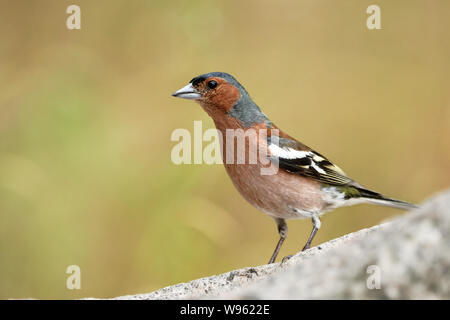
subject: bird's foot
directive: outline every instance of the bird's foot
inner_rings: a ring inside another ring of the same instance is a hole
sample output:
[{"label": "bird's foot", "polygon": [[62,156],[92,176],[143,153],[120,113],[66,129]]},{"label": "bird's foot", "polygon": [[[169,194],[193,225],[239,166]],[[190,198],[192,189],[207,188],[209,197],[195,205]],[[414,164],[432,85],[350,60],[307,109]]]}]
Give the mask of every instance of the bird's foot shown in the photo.
[{"label": "bird's foot", "polygon": [[291,258],[293,257],[293,255],[289,255],[284,257],[283,258],[281,262],[281,264],[285,263],[286,262]]}]

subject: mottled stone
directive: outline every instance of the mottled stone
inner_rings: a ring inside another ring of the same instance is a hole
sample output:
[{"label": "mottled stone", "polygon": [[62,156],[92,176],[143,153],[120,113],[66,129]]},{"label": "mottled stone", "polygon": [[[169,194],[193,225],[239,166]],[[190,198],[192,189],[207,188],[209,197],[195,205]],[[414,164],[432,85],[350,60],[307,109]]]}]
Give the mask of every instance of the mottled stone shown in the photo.
[{"label": "mottled stone", "polygon": [[204,278],[164,288],[151,293],[125,296],[116,299],[298,299],[450,299],[450,191],[446,191],[424,203],[420,209],[403,215],[381,225],[366,229],[329,241],[311,249],[297,254],[285,263],[280,263],[236,270],[221,275]]}]

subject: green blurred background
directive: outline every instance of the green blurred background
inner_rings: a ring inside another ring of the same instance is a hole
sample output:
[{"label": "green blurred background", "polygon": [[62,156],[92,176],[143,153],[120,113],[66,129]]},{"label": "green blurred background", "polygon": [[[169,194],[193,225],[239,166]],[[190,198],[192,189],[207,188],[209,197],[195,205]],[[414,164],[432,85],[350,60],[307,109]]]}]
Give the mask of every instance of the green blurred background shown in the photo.
[{"label": "green blurred background", "polygon": [[[450,1],[375,1],[381,8],[382,31],[366,29],[366,9],[374,1],[267,1],[111,1],[34,1],[0,0],[0,298],[52,298],[109,297],[155,290],[161,287],[239,268],[266,263],[278,239],[274,221],[253,208],[237,194],[221,165],[174,165],[170,160],[172,130],[179,128],[193,129],[193,120],[204,120],[203,129],[213,127],[212,122],[196,103],[172,98],[170,94],[195,76],[209,71],[224,71],[235,75],[272,120],[290,134],[329,157],[360,183],[393,197],[417,203],[450,184],[450,94],[448,76],[450,69]],[[323,226],[315,240],[315,244],[373,225],[403,212],[392,209],[365,205],[339,209],[323,218]],[[279,257],[299,251],[312,228],[309,220],[290,221],[289,237]],[[66,290],[66,267],[73,264],[81,266],[82,290]],[[81,6],[81,30],[66,29],[66,7],[72,3]]]}]

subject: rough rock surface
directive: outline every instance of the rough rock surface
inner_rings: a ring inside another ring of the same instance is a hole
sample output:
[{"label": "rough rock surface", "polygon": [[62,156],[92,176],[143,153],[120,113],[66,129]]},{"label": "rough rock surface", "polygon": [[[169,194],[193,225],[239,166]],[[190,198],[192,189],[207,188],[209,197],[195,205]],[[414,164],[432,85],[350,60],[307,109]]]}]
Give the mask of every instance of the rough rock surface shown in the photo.
[{"label": "rough rock surface", "polygon": [[420,209],[406,214],[381,225],[359,231],[325,243],[304,252],[299,253],[286,262],[232,271],[221,275],[204,278],[164,288],[151,293],[119,297],[117,299],[275,299],[450,299],[450,191],[446,191],[434,197],[422,205]]}]

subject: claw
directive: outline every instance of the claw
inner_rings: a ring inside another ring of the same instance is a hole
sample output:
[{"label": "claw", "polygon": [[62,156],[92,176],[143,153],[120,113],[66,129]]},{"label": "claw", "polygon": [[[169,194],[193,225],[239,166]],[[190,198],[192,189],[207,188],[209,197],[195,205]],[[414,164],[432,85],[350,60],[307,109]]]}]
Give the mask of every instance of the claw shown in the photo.
[{"label": "claw", "polygon": [[293,257],[293,255],[289,255],[284,257],[283,258],[281,262],[281,264],[285,263],[286,262],[291,258]]}]

